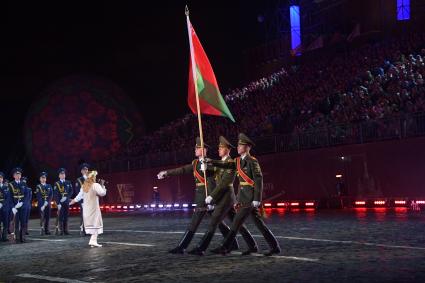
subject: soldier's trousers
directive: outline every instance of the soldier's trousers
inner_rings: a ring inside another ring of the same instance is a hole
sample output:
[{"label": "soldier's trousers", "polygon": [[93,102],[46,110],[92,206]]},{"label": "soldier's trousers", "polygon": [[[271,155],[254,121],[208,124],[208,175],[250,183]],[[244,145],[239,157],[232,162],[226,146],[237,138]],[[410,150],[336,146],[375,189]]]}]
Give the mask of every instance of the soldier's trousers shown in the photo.
[{"label": "soldier's trousers", "polygon": [[[215,232],[216,228],[222,223],[226,216],[233,222],[236,215],[236,211],[234,207],[232,202],[226,203],[216,205],[214,210],[211,216],[211,219],[208,226],[208,232]],[[239,226],[239,231],[242,236],[247,244],[249,249],[256,249],[257,245],[254,239],[249,231],[243,223]]]},{"label": "soldier's trousers", "polygon": [[18,236],[20,240],[23,240],[27,225],[27,208],[23,206],[21,208],[17,209],[17,212],[15,216],[14,215],[15,222],[14,229],[15,237],[18,238]]},{"label": "soldier's trousers", "polygon": [[[232,233],[230,233],[230,236],[236,235],[237,231],[243,226],[243,224],[250,215],[255,225],[261,233],[270,247],[271,249],[275,249],[279,247],[279,243],[275,237],[269,229],[264,222],[262,217],[258,208],[250,207],[241,207],[237,212],[232,223],[231,228]],[[227,236],[223,245],[225,246],[231,243],[232,239],[228,239]]]},{"label": "soldier's trousers", "polygon": [[[26,208],[26,213],[25,215],[26,219],[26,223],[28,224],[29,222],[31,210],[32,208],[31,203],[29,203]],[[28,226],[27,224],[25,227],[25,232],[28,233]]]},{"label": "soldier's trousers", "polygon": [[4,206],[0,209],[0,223],[2,227],[0,228],[2,228],[0,237],[3,239],[6,239],[9,229],[9,223],[10,219],[9,208]]},{"label": "soldier's trousers", "polygon": [[49,205],[45,207],[44,211],[39,210],[40,216],[40,227],[44,229],[45,232],[48,232],[49,230],[49,222],[50,220],[51,206]]},{"label": "soldier's trousers", "polygon": [[59,211],[59,230],[63,231],[67,231],[67,225],[69,214],[69,203],[67,202],[63,202],[62,205],[61,209]]},{"label": "soldier's trousers", "polygon": [[[205,210],[199,209],[195,209],[195,211],[192,216],[191,221],[188,227],[188,230],[194,233],[196,232],[202,220],[207,213],[207,211]],[[224,222],[220,221],[218,225],[220,232],[224,235],[222,236],[226,236],[230,230],[230,229]]]}]

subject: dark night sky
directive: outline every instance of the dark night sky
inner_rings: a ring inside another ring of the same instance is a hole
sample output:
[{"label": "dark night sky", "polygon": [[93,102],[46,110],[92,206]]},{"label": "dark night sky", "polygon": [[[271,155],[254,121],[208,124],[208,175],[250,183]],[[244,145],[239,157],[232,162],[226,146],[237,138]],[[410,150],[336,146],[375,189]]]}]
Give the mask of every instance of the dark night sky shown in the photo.
[{"label": "dark night sky", "polygon": [[147,4],[143,1],[113,1],[113,4],[105,1],[86,1],[82,2],[70,1],[29,1],[25,3],[18,1],[8,4],[1,26],[2,38],[0,48],[0,96],[2,132],[2,139],[0,152],[3,165],[22,158],[24,153],[22,129],[26,111],[42,90],[51,83],[65,76],[75,74],[93,74],[108,78],[119,85],[133,100],[142,113],[149,132],[189,111],[186,104],[189,51],[184,6],[188,2],[191,12],[191,20],[212,63],[220,86],[224,93],[230,88],[239,86],[243,80],[242,50],[257,45],[263,40],[262,27],[257,21],[257,15],[264,11],[264,1],[175,1],[148,1],[156,4]]}]

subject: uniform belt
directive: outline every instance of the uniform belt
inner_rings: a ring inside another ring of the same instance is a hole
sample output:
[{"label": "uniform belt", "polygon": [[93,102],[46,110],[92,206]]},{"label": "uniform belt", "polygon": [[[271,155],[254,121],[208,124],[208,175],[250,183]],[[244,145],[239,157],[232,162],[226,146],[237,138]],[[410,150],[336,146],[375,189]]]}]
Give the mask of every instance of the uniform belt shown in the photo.
[{"label": "uniform belt", "polygon": [[248,186],[252,187],[254,186],[247,182],[240,182],[240,184],[239,182],[240,186]]},{"label": "uniform belt", "polygon": [[19,195],[18,196],[14,196],[15,199],[20,199],[24,197],[25,196]]},{"label": "uniform belt", "polygon": [[206,185],[203,183],[196,183],[196,185],[197,187],[204,186]]}]

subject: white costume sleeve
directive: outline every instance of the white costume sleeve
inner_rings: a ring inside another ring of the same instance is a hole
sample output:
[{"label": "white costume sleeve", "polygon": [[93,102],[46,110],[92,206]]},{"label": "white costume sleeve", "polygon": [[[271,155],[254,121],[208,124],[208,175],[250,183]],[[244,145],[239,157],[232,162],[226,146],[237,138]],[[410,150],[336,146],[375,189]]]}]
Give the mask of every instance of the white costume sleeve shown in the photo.
[{"label": "white costume sleeve", "polygon": [[95,183],[94,185],[93,183],[93,188],[96,192],[97,195],[102,197],[106,195],[106,189],[105,187],[100,185],[99,183]]},{"label": "white costume sleeve", "polygon": [[75,198],[74,200],[77,202],[81,201],[83,198],[83,189],[81,189],[79,193]]}]

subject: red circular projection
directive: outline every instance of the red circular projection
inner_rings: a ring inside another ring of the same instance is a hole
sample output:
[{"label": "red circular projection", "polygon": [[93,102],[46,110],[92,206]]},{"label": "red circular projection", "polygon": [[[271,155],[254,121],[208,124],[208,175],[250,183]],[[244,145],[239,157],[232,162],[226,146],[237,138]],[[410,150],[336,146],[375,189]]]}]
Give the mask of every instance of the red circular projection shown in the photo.
[{"label": "red circular projection", "polygon": [[60,166],[75,167],[80,160],[92,161],[108,159],[124,150],[129,142],[134,138],[141,135],[143,131],[142,120],[141,116],[132,102],[116,84],[101,78],[84,76],[72,76],[61,80],[48,87],[31,107],[26,119],[25,134],[27,151],[37,167],[56,168]]}]

